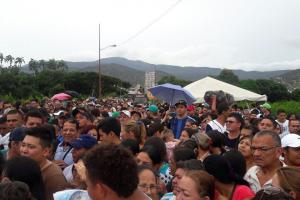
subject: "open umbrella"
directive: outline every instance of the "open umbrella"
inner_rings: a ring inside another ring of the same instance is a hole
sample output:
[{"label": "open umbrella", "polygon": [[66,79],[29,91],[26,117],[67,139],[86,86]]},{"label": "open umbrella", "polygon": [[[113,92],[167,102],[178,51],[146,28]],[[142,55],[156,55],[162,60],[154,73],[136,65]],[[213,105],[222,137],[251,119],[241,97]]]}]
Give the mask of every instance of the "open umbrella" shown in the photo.
[{"label": "open umbrella", "polygon": [[176,103],[180,100],[182,100],[186,101],[189,105],[193,103],[196,99],[194,98],[192,94],[191,94],[186,90],[180,86],[167,83],[165,84],[156,86],[149,89],[152,95],[159,99],[166,101],[168,103],[170,103],[170,105],[174,105]]},{"label": "open umbrella", "polygon": [[81,95],[77,92],[72,90],[68,90],[64,92],[64,93],[69,95],[73,97],[78,97]]},{"label": "open umbrella", "polygon": [[52,100],[68,100],[72,98],[70,95],[63,93],[57,93],[59,94],[55,94],[51,99]]}]

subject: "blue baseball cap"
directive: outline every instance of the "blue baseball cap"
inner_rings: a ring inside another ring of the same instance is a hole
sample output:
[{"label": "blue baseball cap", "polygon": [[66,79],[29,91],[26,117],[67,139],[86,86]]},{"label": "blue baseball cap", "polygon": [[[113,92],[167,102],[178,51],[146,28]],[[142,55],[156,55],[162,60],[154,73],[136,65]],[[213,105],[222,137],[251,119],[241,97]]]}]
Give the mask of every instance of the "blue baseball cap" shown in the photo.
[{"label": "blue baseball cap", "polygon": [[84,148],[89,149],[93,147],[94,145],[98,144],[98,141],[93,137],[89,135],[85,134],[86,135],[82,135],[78,138],[77,138],[70,143],[71,146],[76,149]]}]

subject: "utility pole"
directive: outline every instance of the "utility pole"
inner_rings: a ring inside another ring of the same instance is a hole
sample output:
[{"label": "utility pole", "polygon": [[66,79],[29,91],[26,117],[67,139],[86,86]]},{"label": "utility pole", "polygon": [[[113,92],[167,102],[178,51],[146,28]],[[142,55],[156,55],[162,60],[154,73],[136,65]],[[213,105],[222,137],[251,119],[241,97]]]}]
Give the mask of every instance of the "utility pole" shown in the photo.
[{"label": "utility pole", "polygon": [[99,99],[101,99],[102,95],[102,91],[101,76],[101,42],[100,27],[100,23],[99,25],[99,53],[98,51],[99,55],[98,68],[99,83],[98,84],[99,89],[98,98]]}]

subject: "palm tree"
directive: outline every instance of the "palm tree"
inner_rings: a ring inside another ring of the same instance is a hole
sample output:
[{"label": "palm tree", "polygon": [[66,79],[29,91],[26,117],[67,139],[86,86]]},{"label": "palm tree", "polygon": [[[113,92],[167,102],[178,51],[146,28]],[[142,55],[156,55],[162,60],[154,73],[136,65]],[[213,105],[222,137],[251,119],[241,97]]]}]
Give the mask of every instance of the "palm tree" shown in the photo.
[{"label": "palm tree", "polygon": [[9,67],[12,67],[12,62],[13,64],[14,59],[11,55],[7,55],[4,59],[5,62],[9,63]]},{"label": "palm tree", "polygon": [[43,60],[39,60],[39,68],[43,70],[45,70],[46,62],[46,61],[42,59]]},{"label": "palm tree", "polygon": [[3,53],[0,53],[0,67],[2,67],[2,62],[3,64],[4,57]]},{"label": "palm tree", "polygon": [[38,72],[40,65],[39,67],[39,62],[31,58],[28,65],[29,69],[29,70],[34,71],[34,73],[36,76]]},{"label": "palm tree", "polygon": [[68,68],[67,63],[66,65],[65,61],[61,60],[59,61],[57,61],[57,69],[63,71],[67,70]]},{"label": "palm tree", "polygon": [[19,67],[21,67],[24,62],[25,64],[25,61],[23,57],[16,57],[15,60],[15,65]]}]

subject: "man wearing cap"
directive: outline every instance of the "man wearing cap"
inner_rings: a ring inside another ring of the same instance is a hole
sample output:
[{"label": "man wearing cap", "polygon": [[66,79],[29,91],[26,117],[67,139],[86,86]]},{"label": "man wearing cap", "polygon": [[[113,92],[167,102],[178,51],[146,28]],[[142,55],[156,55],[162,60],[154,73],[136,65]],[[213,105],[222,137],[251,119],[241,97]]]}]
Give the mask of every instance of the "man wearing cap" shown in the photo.
[{"label": "man wearing cap", "polygon": [[176,139],[179,139],[181,135],[181,133],[184,128],[187,121],[188,120],[190,120],[195,121],[195,120],[187,115],[187,103],[183,100],[181,100],[175,104],[176,108],[176,115],[175,117],[170,119],[169,124],[170,130],[171,128],[173,132]]},{"label": "man wearing cap", "polygon": [[194,105],[191,105],[187,106],[188,117],[189,116],[194,119],[195,119],[196,123],[199,124],[200,120],[200,119],[195,106]]},{"label": "man wearing cap", "polygon": [[79,124],[79,132],[80,134],[82,130],[85,126],[89,125],[93,125],[93,117],[86,109],[82,108],[76,108],[76,109],[72,111],[72,114],[78,122]]},{"label": "man wearing cap", "polygon": [[282,143],[284,162],[287,166],[291,166],[300,167],[300,136],[296,134],[289,134],[285,136],[284,136],[281,141]]},{"label": "man wearing cap", "polygon": [[[82,135],[78,138],[77,138],[70,143],[70,144],[73,148],[72,155],[74,163],[77,163],[85,154],[85,153],[95,145],[97,144],[97,140],[93,137],[89,135]],[[68,183],[72,183],[74,179],[73,177],[74,169],[74,164],[71,164],[71,165],[65,168],[63,172],[64,176],[65,176]]]},{"label": "man wearing cap", "polygon": [[21,128],[16,128],[10,133],[9,138],[9,142],[8,147],[9,149],[7,153],[7,158],[8,160],[21,155],[20,150],[21,145],[23,140],[25,136],[25,128],[19,127]]},{"label": "man wearing cap", "polygon": [[148,111],[147,114],[147,119],[148,119],[152,122],[150,123],[157,122],[161,122],[161,119],[159,114],[159,110],[157,106],[155,105],[150,105],[147,110]]},{"label": "man wearing cap", "polygon": [[265,103],[260,106],[260,107],[263,114],[263,117],[269,117],[274,118],[271,113],[271,105],[269,103]]}]

